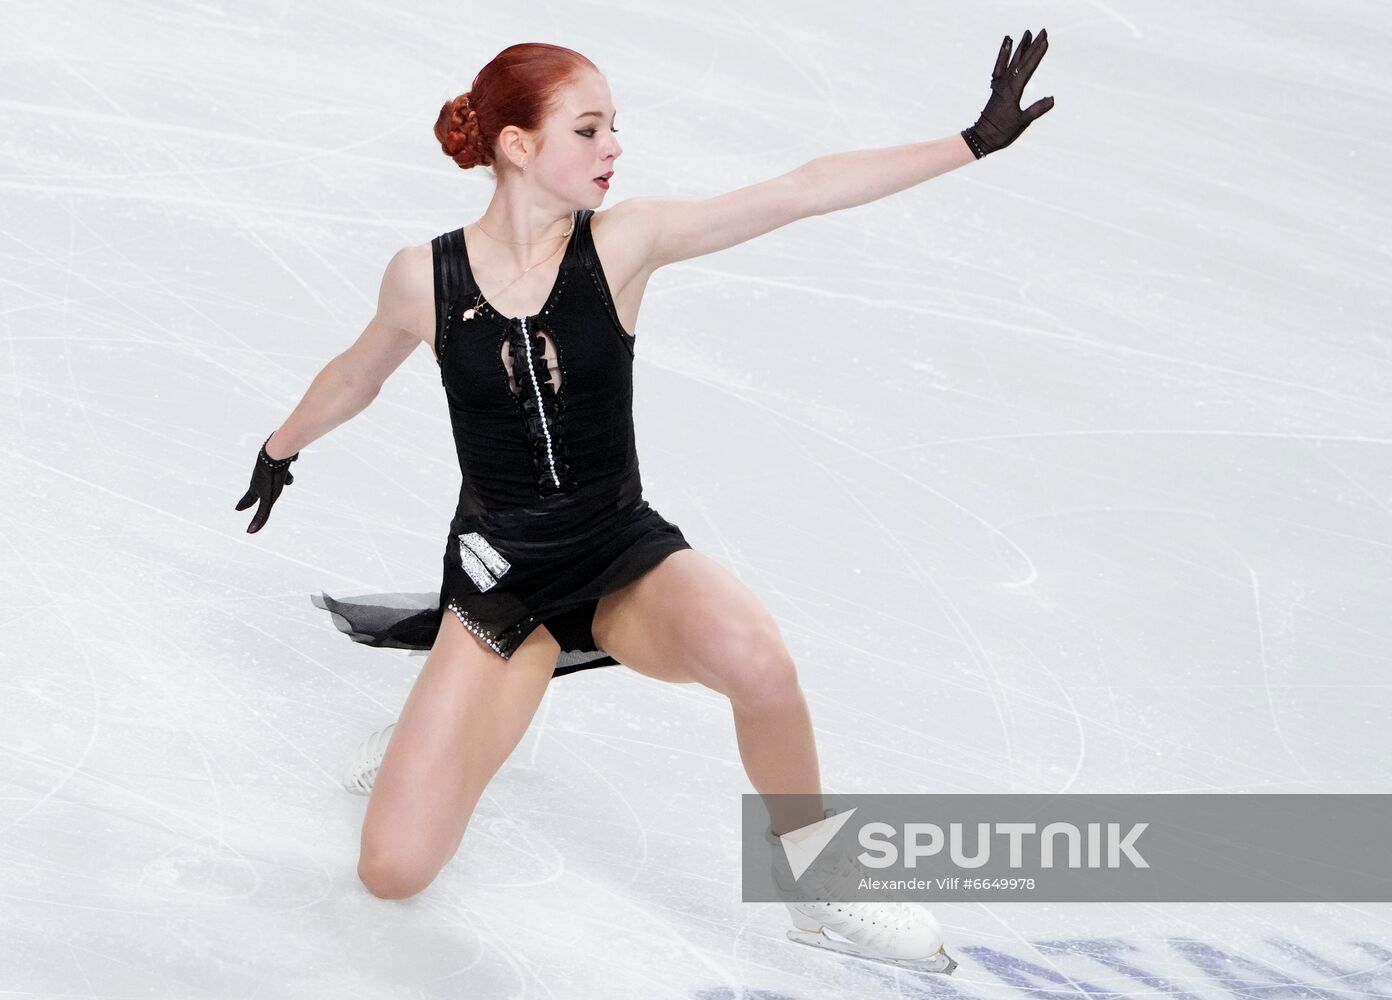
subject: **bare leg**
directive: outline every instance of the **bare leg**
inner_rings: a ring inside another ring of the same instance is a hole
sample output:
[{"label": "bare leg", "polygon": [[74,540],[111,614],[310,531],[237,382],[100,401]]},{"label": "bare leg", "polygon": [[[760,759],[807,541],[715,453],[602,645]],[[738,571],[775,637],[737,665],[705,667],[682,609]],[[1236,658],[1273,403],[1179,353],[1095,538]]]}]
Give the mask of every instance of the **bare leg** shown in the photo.
[{"label": "bare leg", "polygon": [[[792,661],[774,621],[755,596],[740,580],[716,561],[693,549],[673,553],[636,581],[602,597],[591,629],[597,642],[619,662],[644,675],[675,683],[698,682],[730,698],[741,758],[753,786],[762,795],[775,831],[783,833],[824,819],[818,761],[810,715]],[[777,795],[807,796],[797,799],[768,798]]]},{"label": "bare leg", "polygon": [[[824,815],[820,801],[821,787],[817,754],[809,711],[800,686],[794,684],[791,691],[776,700],[751,707],[744,707],[732,700],[737,739],[742,761],[751,782],[764,799],[775,833],[780,834],[823,820]],[[794,799],[771,797],[783,795],[807,796]]]},{"label": "bare leg", "polygon": [[358,875],[370,892],[382,898],[401,899],[424,890],[457,851],[472,813],[485,787],[524,735],[550,681],[559,647],[544,626],[537,628],[507,661],[488,649],[446,610],[438,638],[408,696],[373,785],[362,830]]}]

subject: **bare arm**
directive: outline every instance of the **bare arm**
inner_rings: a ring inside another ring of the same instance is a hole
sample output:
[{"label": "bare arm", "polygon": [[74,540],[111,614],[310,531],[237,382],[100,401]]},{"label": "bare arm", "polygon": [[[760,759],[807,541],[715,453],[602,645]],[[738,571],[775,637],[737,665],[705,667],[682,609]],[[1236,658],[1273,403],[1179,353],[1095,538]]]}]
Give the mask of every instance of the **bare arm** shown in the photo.
[{"label": "bare arm", "polygon": [[265,446],[267,455],[273,459],[282,459],[298,452],[304,447],[364,410],[376,396],[376,390],[366,391],[364,387],[351,381],[343,362],[343,355],[339,355],[324,366],[315,378],[301,400],[280,428],[275,431]]},{"label": "bare arm", "polygon": [[390,261],[382,278],[376,313],[356,342],[322,368],[298,405],[266,444],[267,454],[274,459],[286,458],[361,412],[373,401],[387,378],[421,342],[426,331],[433,331],[433,278],[429,246],[401,249]]},{"label": "bare arm", "polygon": [[614,218],[624,220],[626,239],[644,250],[643,257],[657,267],[730,248],[805,217],[825,214],[879,199],[973,161],[975,157],[960,134],[945,138],[889,148],[851,151],[819,157],[781,176],[713,197],[634,197],[616,205],[609,211]]},{"label": "bare arm", "polygon": [[798,169],[806,174],[807,196],[807,215],[821,215],[875,201],[913,186],[974,161],[975,157],[960,133],[943,138],[892,147],[860,150],[827,155],[813,160]]},{"label": "bare arm", "polygon": [[613,207],[614,216],[625,218],[626,236],[653,268],[732,247],[806,216],[825,214],[880,199],[966,164],[1013,143],[1030,123],[1053,107],[1053,97],[1043,98],[1022,111],[1019,105],[1024,88],[1049,46],[1045,30],[1035,40],[1027,29],[1012,60],[1012,40],[1005,36],[991,77],[992,93],[978,122],[961,133],[939,139],[886,148],[860,150],[822,156],[776,178],[711,198],[634,198]]}]

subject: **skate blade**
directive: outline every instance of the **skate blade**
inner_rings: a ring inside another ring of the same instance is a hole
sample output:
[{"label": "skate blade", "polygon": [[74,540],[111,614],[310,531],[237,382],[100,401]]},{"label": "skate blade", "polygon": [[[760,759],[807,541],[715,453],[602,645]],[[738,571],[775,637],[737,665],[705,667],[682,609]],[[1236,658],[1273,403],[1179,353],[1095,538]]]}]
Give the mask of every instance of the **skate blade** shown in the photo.
[{"label": "skate blade", "polygon": [[942,950],[925,959],[897,959],[880,956],[865,952],[852,943],[838,940],[819,932],[811,932],[793,929],[787,932],[788,939],[796,943],[894,967],[914,971],[951,975],[959,964]]}]

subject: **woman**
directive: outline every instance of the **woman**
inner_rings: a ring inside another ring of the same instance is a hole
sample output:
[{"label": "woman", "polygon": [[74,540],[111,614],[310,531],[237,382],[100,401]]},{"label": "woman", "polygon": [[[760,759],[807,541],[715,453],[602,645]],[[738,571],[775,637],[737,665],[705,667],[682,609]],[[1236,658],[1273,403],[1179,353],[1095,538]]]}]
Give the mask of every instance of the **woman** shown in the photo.
[{"label": "woman", "polygon": [[[492,166],[498,186],[479,221],[396,253],[385,270],[376,314],[356,343],[325,367],[285,423],[264,442],[240,511],[260,501],[248,531],[262,528],[302,448],[368,405],[388,376],[424,340],[439,364],[462,474],[459,502],[448,534],[438,601],[340,601],[321,594],[315,600],[357,642],[430,651],[380,759],[362,831],[359,878],[378,897],[400,899],[423,890],[457,850],[483,789],[522,737],[552,676],[617,663],[663,681],[701,683],[730,698],[743,766],[770,809],[770,839],[821,820],[819,768],[808,709],[777,626],[752,592],[719,563],[699,552],[643,499],[632,425],[633,332],[647,280],[661,266],[731,247],[795,221],[884,197],[1007,146],[1054,103],[1048,97],[1021,111],[1019,97],[1048,45],[1026,31],[1012,60],[1009,36],[999,50],[986,109],[972,128],[936,141],[822,157],[770,180],[709,199],[640,197],[598,212],[621,152],[608,83],[589,60],[568,48],[532,43],[509,46],[478,73],[470,91],[443,106],[434,134],[459,167]],[[897,903],[789,903],[790,913],[807,942],[934,971],[951,971],[936,925],[924,909]],[[850,940],[833,944],[823,928]]]}]

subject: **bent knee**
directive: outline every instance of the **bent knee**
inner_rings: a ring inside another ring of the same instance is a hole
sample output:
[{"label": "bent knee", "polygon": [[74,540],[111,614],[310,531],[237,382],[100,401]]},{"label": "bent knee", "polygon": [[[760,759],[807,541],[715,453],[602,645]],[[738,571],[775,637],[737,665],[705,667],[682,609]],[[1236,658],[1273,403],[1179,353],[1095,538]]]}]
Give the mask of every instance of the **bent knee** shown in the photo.
[{"label": "bent knee", "polygon": [[357,869],[359,878],[370,893],[382,899],[401,900],[415,895],[427,888],[434,879],[436,872],[421,867],[391,862],[375,861],[361,858]]},{"label": "bent knee", "polygon": [[719,689],[733,701],[746,707],[778,707],[797,695],[799,686],[796,667],[776,629],[771,624],[746,627],[725,627],[713,647],[718,662]]}]

